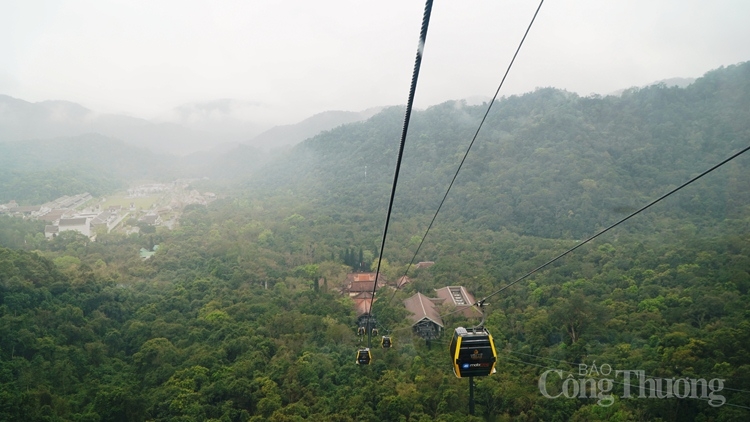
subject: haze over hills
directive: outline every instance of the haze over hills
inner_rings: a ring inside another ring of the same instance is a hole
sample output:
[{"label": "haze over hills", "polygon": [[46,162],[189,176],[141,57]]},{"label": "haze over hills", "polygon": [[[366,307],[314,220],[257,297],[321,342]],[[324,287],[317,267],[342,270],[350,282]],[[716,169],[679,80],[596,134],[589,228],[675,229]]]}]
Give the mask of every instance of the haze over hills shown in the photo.
[{"label": "haze over hills", "polygon": [[178,154],[183,154],[204,148],[207,135],[172,123],[154,123],[144,119],[122,115],[110,114],[99,114],[78,104],[65,101],[47,101],[32,103],[0,94],[0,140],[5,141],[17,141],[37,139],[47,139],[76,136],[88,133],[96,133],[120,139],[134,146],[161,153],[168,152]]},{"label": "haze over hills", "polygon": [[135,147],[118,139],[90,133],[83,135],[61,138],[5,142],[0,142],[0,204],[14,199],[22,204],[38,204],[62,195],[70,195],[86,192],[96,195],[104,195],[127,186],[129,181],[140,180],[169,180],[184,175],[178,172],[177,157],[164,154],[157,154],[145,149]]},{"label": "haze over hills", "polygon": [[[591,232],[591,226],[615,220],[626,208],[632,210],[689,179],[747,145],[750,126],[750,62],[711,71],[685,88],[661,84],[627,90],[621,96],[587,97],[550,88],[500,100],[488,118],[442,212],[446,219],[471,221],[490,230],[511,226],[524,235],[578,237]],[[248,188],[289,192],[295,197],[322,204],[336,203],[341,208],[360,209],[364,213],[379,215],[387,201],[403,114],[401,107],[392,107],[363,122],[346,125],[318,135],[292,148],[283,158],[272,161],[252,178]],[[451,101],[413,114],[394,208],[413,213],[429,213],[441,198],[486,108]],[[674,216],[709,213],[716,217],[736,215],[750,195],[748,161],[744,159],[700,184],[668,206]]]},{"label": "haze over hills", "polygon": [[201,151],[209,151],[225,144],[236,145],[240,143],[263,149],[284,147],[295,144],[324,130],[328,130],[340,125],[367,118],[380,110],[375,108],[360,112],[333,111],[320,113],[298,123],[272,127],[268,112],[263,105],[226,99],[216,101],[183,105],[153,121],[120,114],[100,114],[76,103],[65,101],[46,101],[33,103],[0,94],[0,141],[15,141],[35,139],[47,139],[76,136],[88,133],[97,133],[122,140],[131,145],[159,153],[167,153],[182,156]]},{"label": "haze over hills", "polygon": [[191,130],[210,135],[211,141],[210,147],[214,147],[225,143],[234,144],[246,142],[258,134],[276,124],[275,115],[280,114],[269,105],[256,102],[224,98],[216,100],[182,104],[165,113],[158,116],[154,121],[177,124]]},{"label": "haze over hills", "polygon": [[327,111],[319,113],[295,124],[282,125],[271,128],[258,135],[246,144],[266,150],[291,146],[296,144],[321,132],[349,123],[366,120],[381,111],[384,107],[374,107],[360,112],[340,111]]},{"label": "haze over hills", "polygon": [[[696,78],[674,77],[670,78],[661,80],[639,87],[640,88],[644,88],[655,85],[664,85],[668,87],[673,87],[684,88],[690,85],[695,82]],[[611,95],[621,95],[627,89],[620,89],[608,94]]]},{"label": "haze over hills", "polygon": [[[198,152],[207,153],[210,160],[242,144],[263,151],[290,147],[321,132],[346,124],[366,120],[380,111],[385,107],[374,107],[359,112],[335,110],[321,112],[295,123],[283,122],[284,114],[271,105],[257,102],[225,99],[184,104],[160,115],[152,120],[121,114],[102,114],[73,102],[58,100],[51,100],[34,103],[0,94],[0,141],[10,141],[72,137],[88,133],[98,133],[108,137],[120,139],[131,145],[158,153],[167,153],[179,156],[185,156]],[[695,80],[690,78],[673,78],[656,82],[672,86],[685,87]],[[464,100],[469,105],[478,105],[488,101],[488,97],[475,96]],[[624,89],[612,94],[620,95]]]},{"label": "haze over hills", "polygon": [[[728,118],[735,122],[749,121],[746,85],[748,62],[711,71],[685,88],[663,84],[625,90],[621,96],[585,97],[550,88],[499,100],[483,130],[471,160],[478,163],[467,168],[461,178],[493,181],[466,196],[466,204],[481,201],[476,207],[485,208],[493,201],[498,208],[492,224],[485,215],[483,223],[495,226],[510,217],[532,231],[545,226],[544,222],[576,208],[580,195],[593,193],[611,209],[634,206],[639,198],[653,197],[662,185],[635,169],[657,167],[653,157],[680,157],[671,178],[662,180],[667,185],[681,182],[708,157],[718,159],[738,145],[737,128],[724,123]],[[99,115],[77,104],[61,101],[34,103],[0,95],[0,139],[18,141],[4,146],[5,171],[36,172],[67,166],[90,170],[122,180],[143,175],[163,180],[175,177],[207,177],[233,181],[250,181],[258,189],[285,189],[315,199],[347,202],[346,206],[375,205],[378,201],[363,201],[365,193],[374,199],[389,182],[403,116],[402,107],[369,110],[359,113],[338,111],[322,112],[297,124],[280,126],[262,133],[247,144],[218,144],[207,150],[180,150],[182,157],[152,153],[156,144],[170,151],[198,132],[173,123],[155,123],[127,116]],[[486,107],[462,101],[442,104],[414,113],[405,158],[403,190],[410,192],[401,199],[412,210],[427,209],[426,196],[436,195],[457,164],[453,160],[464,149]],[[526,191],[541,174],[554,172],[558,175],[546,188],[556,198],[555,206],[538,206],[522,201],[516,190]],[[206,116],[223,107],[226,115],[234,115],[232,101],[222,101],[200,109],[206,112],[185,111],[185,117],[197,113]],[[76,131],[93,128],[119,135],[73,135]],[[257,146],[270,147],[274,145],[288,146],[270,154]],[[462,193],[460,178],[456,196]],[[52,133],[66,134],[52,139]],[[625,177],[615,181],[614,173]],[[569,158],[561,161],[559,153]]]}]

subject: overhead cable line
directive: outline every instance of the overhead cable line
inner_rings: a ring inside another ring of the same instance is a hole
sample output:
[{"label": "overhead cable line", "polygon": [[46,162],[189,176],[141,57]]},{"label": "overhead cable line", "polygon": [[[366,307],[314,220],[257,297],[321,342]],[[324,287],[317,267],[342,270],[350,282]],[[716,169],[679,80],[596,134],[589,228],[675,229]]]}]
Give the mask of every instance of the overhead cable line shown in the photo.
[{"label": "overhead cable line", "polygon": [[[516,50],[511,60],[491,101],[490,101],[486,111],[462,159],[459,164],[455,173],[432,219],[413,256],[402,278],[407,276],[409,269],[414,262],[416,258],[445,201],[472,147],[475,142],[482,127],[485,122],[492,107],[495,102],[504,83],[517,57],[545,0],[541,0]],[[389,302],[393,299],[400,286],[398,284]]]},{"label": "overhead cable line", "polygon": [[427,34],[433,1],[427,0],[425,5],[418,47],[416,55],[410,89],[407,103],[396,165],[387,213],[385,222],[375,276],[374,284],[368,312],[370,315],[367,320],[368,349],[371,347],[371,331],[370,323],[372,315],[372,307],[377,287],[381,264],[393,205],[404,148],[406,136],[407,135],[420,68]]},{"label": "overhead cable line", "polygon": [[[480,300],[472,304],[472,306],[480,306],[488,299],[498,294],[532,275],[576,250],[586,244],[654,205],[715,170],[746,152],[750,149],[749,145],[724,160],[687,181],[625,217],[620,220],[579,243],[575,246],[569,249],[530,271],[526,274]],[[442,316],[448,316],[461,310],[457,309]]]}]

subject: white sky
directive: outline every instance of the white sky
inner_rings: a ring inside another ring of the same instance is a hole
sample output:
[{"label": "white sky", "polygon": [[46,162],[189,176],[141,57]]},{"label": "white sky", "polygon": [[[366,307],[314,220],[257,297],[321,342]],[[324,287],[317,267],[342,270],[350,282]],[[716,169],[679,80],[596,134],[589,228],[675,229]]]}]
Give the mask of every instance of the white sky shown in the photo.
[{"label": "white sky", "polygon": [[[424,4],[423,0],[247,0],[243,1],[103,0],[0,0],[0,93],[33,102],[51,99],[70,100],[97,111],[123,113],[151,119],[181,104],[230,98],[284,111],[290,123],[320,111],[336,109],[357,111],[374,106],[406,103]],[[583,94],[604,93],[672,77],[697,77],[711,69],[750,60],[750,0],[547,0],[500,95],[518,94],[544,86],[554,86]],[[536,7],[537,0],[435,0],[415,104],[420,108],[452,99],[492,95]]]}]

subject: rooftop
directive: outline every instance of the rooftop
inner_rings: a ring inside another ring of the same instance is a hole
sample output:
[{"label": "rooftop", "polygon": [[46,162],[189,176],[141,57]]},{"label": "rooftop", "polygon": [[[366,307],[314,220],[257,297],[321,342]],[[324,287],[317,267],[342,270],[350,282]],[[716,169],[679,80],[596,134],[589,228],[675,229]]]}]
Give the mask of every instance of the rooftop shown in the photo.
[{"label": "rooftop", "polygon": [[474,305],[476,302],[475,298],[462,286],[448,286],[435,291],[438,297],[444,300],[443,305],[452,305],[459,309],[463,309],[459,312],[467,317],[481,317],[481,311]]},{"label": "rooftop", "polygon": [[59,226],[76,226],[85,225],[87,221],[88,220],[84,217],[79,217],[81,218],[61,218],[59,222]]},{"label": "rooftop", "polygon": [[409,316],[414,325],[423,320],[427,319],[444,328],[443,322],[432,299],[427,297],[420,293],[416,293],[416,294],[404,300],[404,306],[412,315]]}]

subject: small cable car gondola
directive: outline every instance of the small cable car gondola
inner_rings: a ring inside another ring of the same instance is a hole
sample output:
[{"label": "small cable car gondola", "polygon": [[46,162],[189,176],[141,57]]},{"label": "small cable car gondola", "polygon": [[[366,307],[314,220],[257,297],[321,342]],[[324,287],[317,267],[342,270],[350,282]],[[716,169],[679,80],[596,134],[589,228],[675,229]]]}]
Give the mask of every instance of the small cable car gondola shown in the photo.
[{"label": "small cable car gondola", "polygon": [[371,356],[370,349],[368,348],[360,348],[357,352],[356,363],[359,365],[369,365],[371,360]]},{"label": "small cable car gondola", "polygon": [[487,376],[495,372],[495,367],[497,355],[493,339],[488,330],[483,327],[467,329],[463,327],[458,327],[455,331],[450,346],[450,351],[455,375],[460,378],[464,377],[479,376]]},{"label": "small cable car gondola", "polygon": [[382,336],[381,343],[381,347],[385,349],[391,348],[392,346],[392,341],[390,336]]}]

